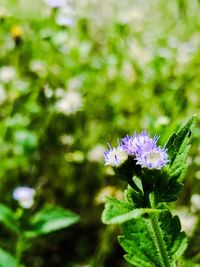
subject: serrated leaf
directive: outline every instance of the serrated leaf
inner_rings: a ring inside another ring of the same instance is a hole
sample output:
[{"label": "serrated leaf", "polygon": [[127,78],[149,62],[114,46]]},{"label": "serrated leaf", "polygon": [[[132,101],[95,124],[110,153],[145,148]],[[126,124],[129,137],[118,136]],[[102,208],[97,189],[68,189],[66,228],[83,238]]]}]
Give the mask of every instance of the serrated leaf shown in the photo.
[{"label": "serrated leaf", "polygon": [[72,212],[64,209],[60,207],[49,207],[40,211],[32,218],[31,223],[31,229],[26,234],[27,237],[31,237],[39,235],[47,234],[51,232],[56,231],[60,229],[65,228],[79,221],[79,216]]},{"label": "serrated leaf", "polygon": [[177,195],[179,194],[183,187],[183,184],[176,181],[176,180],[170,179],[172,180],[169,180],[165,187],[161,189],[162,188],[156,188],[156,197],[158,202],[171,202],[177,200]]},{"label": "serrated leaf", "polygon": [[155,244],[154,245],[154,240],[150,233],[149,222],[147,219],[140,217],[142,218],[135,219],[127,222],[121,225],[122,231],[122,236],[119,237],[119,242],[120,244],[126,252],[125,259],[129,262],[135,266],[139,267],[143,266],[148,267],[156,266],[160,266],[160,261]]},{"label": "serrated leaf", "polygon": [[[124,195],[125,200],[136,208],[143,207],[145,206],[144,199],[144,195],[139,192],[134,190],[133,188],[128,185],[127,189],[125,191],[125,197]],[[134,177],[135,179],[135,176]]]},{"label": "serrated leaf", "polygon": [[195,115],[176,133],[172,134],[172,135],[166,145],[168,152],[170,161],[169,166],[164,169],[160,174],[160,178],[157,183],[155,190],[157,201],[162,202],[168,202],[175,201],[183,186],[182,182],[186,172],[187,167],[186,162],[187,155],[190,147],[189,141],[190,141],[191,132],[194,127]]},{"label": "serrated leaf", "polygon": [[102,219],[103,223],[108,224],[120,224],[132,219],[152,213],[157,213],[161,211],[156,209],[151,209],[145,208],[135,209],[134,206],[129,203],[122,200],[119,200],[113,197],[107,197],[106,200],[105,208],[102,214]]},{"label": "serrated leaf", "polygon": [[173,261],[177,261],[183,254],[187,247],[187,238],[185,233],[183,232],[182,231],[175,241],[172,248],[171,249],[173,257],[172,255],[172,257]]},{"label": "serrated leaf", "polygon": [[16,260],[10,253],[6,251],[1,248],[0,249],[0,267],[19,267],[19,266]]},{"label": "serrated leaf", "polygon": [[173,133],[171,137],[169,139],[166,145],[167,150],[168,148],[168,153],[170,161],[169,165],[170,167],[170,171],[169,173],[171,178],[181,181],[183,180],[186,170],[186,158],[190,147],[189,143],[192,131],[194,127],[195,121],[196,116],[194,114],[187,122],[177,133]]},{"label": "serrated leaf", "polygon": [[4,224],[6,227],[15,232],[18,232],[19,231],[18,226],[18,222],[13,211],[8,207],[2,204],[0,204],[0,222]]},{"label": "serrated leaf", "polygon": [[[119,241],[121,245],[127,254],[125,257],[127,261],[137,267],[145,266],[146,267],[164,267],[165,265],[161,256],[162,252],[160,246],[156,240],[155,228],[153,224],[155,222],[148,218],[141,217],[126,222],[121,225],[122,231],[122,236],[119,237]],[[157,216],[159,229],[170,264],[178,259],[184,252],[187,246],[187,241],[185,233],[181,231],[180,222],[177,216],[173,217],[169,211],[163,211]]]}]

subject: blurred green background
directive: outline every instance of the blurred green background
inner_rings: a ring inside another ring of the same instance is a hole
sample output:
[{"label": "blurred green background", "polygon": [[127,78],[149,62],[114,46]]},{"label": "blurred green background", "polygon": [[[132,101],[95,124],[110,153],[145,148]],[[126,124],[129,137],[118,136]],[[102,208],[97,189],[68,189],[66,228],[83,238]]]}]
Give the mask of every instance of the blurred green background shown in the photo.
[{"label": "blurred green background", "polygon": [[[0,0],[0,201],[17,211],[17,204],[12,197],[12,192],[18,186],[27,185],[36,189],[35,203],[28,216],[49,203],[69,209],[80,215],[80,223],[40,238],[36,238],[22,258],[25,266],[38,267],[54,266],[67,267],[128,267],[122,256],[123,252],[117,243],[118,228],[105,226],[101,222],[104,195],[116,195],[120,197],[126,185],[118,180],[110,169],[104,166],[103,154],[108,142],[115,146],[119,137],[146,129],[152,134],[161,135],[160,144],[164,145],[172,131],[176,129],[187,117],[199,111],[200,101],[200,18],[199,14],[200,6],[197,0],[184,1],[140,0],[125,0],[121,1],[107,0],[80,0],[66,1],[65,5],[57,8],[52,8],[52,4],[59,1]],[[183,226],[190,235],[189,247],[186,253],[186,259],[191,261],[188,266],[199,266],[200,262],[200,237],[198,217],[199,207],[195,208],[191,205],[191,195],[200,193],[200,147],[199,143],[200,131],[198,126],[194,133],[192,147],[188,161],[189,170],[184,190],[174,208],[180,214]],[[0,246],[9,251],[13,252],[13,243],[16,237],[12,235],[4,228],[0,226]]]}]

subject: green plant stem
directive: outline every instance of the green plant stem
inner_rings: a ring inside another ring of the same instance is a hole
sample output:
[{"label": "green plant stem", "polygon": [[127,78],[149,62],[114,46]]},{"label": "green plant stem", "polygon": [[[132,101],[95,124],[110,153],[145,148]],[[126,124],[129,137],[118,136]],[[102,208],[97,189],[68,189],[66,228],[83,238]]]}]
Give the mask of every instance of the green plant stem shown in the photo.
[{"label": "green plant stem", "polygon": [[21,234],[19,232],[18,238],[16,243],[15,256],[18,264],[20,264],[22,254],[23,250],[23,239]]},{"label": "green plant stem", "polygon": [[[150,215],[150,222],[153,234],[155,238],[156,246],[161,257],[163,263],[163,267],[172,267],[167,253],[166,248],[162,235],[160,227],[158,222],[158,218],[156,214],[152,213]],[[155,203],[153,198],[153,202],[152,200],[150,206],[152,208],[155,208]]]},{"label": "green plant stem", "polygon": [[155,238],[156,244],[156,248],[157,246],[160,255],[162,259],[163,265],[163,267],[171,267],[171,266],[167,253],[165,245],[161,232],[158,222],[157,217],[154,213],[150,214],[150,221],[152,229]]}]

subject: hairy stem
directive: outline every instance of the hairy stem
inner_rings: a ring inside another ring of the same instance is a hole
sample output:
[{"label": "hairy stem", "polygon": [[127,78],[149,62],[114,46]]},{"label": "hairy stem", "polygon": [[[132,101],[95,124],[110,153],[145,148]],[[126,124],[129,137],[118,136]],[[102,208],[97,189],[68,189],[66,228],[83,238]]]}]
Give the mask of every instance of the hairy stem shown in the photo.
[{"label": "hairy stem", "polygon": [[[163,267],[172,267],[167,253],[165,244],[163,238],[161,230],[158,222],[158,218],[156,214],[152,213],[150,215],[150,223],[153,234],[155,239],[156,245],[157,248],[161,258],[162,259]],[[150,205],[152,209],[153,207],[154,209],[154,200],[152,200]]]},{"label": "hairy stem", "polygon": [[150,213],[150,220],[152,231],[154,235],[156,243],[156,247],[157,247],[163,263],[163,267],[171,267],[171,264],[168,257],[165,245],[160,228],[158,222],[157,216],[156,215],[152,213],[151,215]]}]

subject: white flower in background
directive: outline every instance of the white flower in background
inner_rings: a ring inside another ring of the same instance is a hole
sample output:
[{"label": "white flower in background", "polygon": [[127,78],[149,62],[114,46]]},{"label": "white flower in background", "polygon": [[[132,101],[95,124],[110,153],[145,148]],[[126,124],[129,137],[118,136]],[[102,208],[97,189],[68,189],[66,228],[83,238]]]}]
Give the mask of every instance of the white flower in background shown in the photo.
[{"label": "white flower in background", "polygon": [[193,231],[194,227],[196,223],[197,218],[193,215],[190,213],[189,212],[186,208],[182,208],[179,210],[174,211],[174,215],[178,215],[179,218],[181,223],[182,229],[184,231],[189,235],[191,235]]},{"label": "white flower in background", "polygon": [[42,77],[46,75],[46,67],[43,61],[41,60],[32,60],[30,63],[29,67],[31,71],[37,74]]},{"label": "white flower in background", "polygon": [[55,105],[58,112],[64,113],[64,114],[68,115],[76,113],[78,110],[82,105],[82,98],[79,92],[75,91],[67,91],[62,97],[62,98],[57,101]]},{"label": "white flower in background", "polygon": [[44,93],[47,98],[51,98],[53,96],[53,92],[51,88],[50,88],[48,84],[46,85],[45,85],[44,89]]},{"label": "white flower in background", "polygon": [[104,155],[105,147],[101,145],[96,145],[95,147],[91,149],[88,153],[88,160],[92,162],[100,162],[104,159]]},{"label": "white flower in background", "polygon": [[0,105],[3,104],[7,97],[7,95],[4,88],[0,85]]},{"label": "white flower in background", "polygon": [[66,91],[62,88],[57,88],[55,91],[55,96],[59,98],[64,97],[64,96],[66,93]]},{"label": "white flower in background", "polygon": [[0,81],[2,81],[4,83],[8,83],[14,79],[16,75],[16,72],[14,68],[10,66],[3,66],[5,67],[1,67],[0,70]]},{"label": "white flower in background", "polygon": [[9,15],[8,11],[5,7],[1,5],[0,8],[0,18],[5,18]]},{"label": "white flower in background", "polygon": [[62,26],[73,26],[75,22],[74,17],[73,10],[69,7],[65,8],[60,9],[55,19],[56,24]]},{"label": "white flower in background", "polygon": [[196,46],[195,45],[192,41],[187,41],[189,42],[185,42],[178,45],[177,50],[177,61],[179,65],[184,64],[182,65],[189,63],[192,55],[193,55],[196,50]]},{"label": "white flower in background", "polygon": [[140,9],[135,7],[134,8],[129,10],[125,9],[121,12],[120,13],[118,17],[118,20],[122,23],[134,23],[134,28],[135,26],[136,25],[138,29],[138,25],[139,26],[141,27],[141,23],[144,17],[144,9]]},{"label": "white flower in background", "polygon": [[194,162],[198,167],[200,164],[200,155],[198,156],[196,156],[194,160]]},{"label": "white flower in background", "polygon": [[192,212],[195,212],[200,210],[200,195],[198,194],[193,194],[191,198],[191,208]]},{"label": "white flower in background", "polygon": [[95,198],[96,205],[97,204],[105,203],[105,198],[108,197],[117,197],[119,199],[123,199],[123,192],[119,189],[117,187],[111,186],[106,186],[101,189],[100,190],[97,194]]},{"label": "white flower in background", "polygon": [[28,92],[32,89],[30,89],[29,81],[23,80],[21,80],[15,79],[13,85],[14,88],[15,86],[16,91],[22,93]]},{"label": "white flower in background", "polygon": [[71,135],[62,135],[61,137],[60,135],[60,140],[63,145],[72,145],[75,141],[73,136]]},{"label": "white flower in background", "polygon": [[60,47],[64,47],[67,43],[68,41],[68,37],[67,33],[63,31],[60,31],[55,34],[54,35],[52,39],[52,40],[56,46]]},{"label": "white flower in background", "polygon": [[45,4],[47,4],[49,7],[54,8],[59,8],[65,6],[67,4],[66,0],[44,0]]},{"label": "white flower in background", "polygon": [[164,126],[169,124],[170,122],[170,121],[169,117],[165,116],[162,116],[158,117],[157,121],[156,121],[159,127],[160,126]]},{"label": "white flower in background", "polygon": [[24,186],[20,187],[18,187],[14,190],[13,194],[13,198],[18,201],[19,205],[23,208],[28,209],[32,207],[34,203],[35,190],[32,188]]},{"label": "white flower in background", "polygon": [[72,78],[68,81],[66,87],[67,85],[68,90],[76,90],[80,88],[82,83],[82,81],[77,77],[73,77],[75,78]]},{"label": "white flower in background", "polygon": [[199,180],[200,180],[200,171],[196,171],[198,172],[195,172],[195,178]]},{"label": "white flower in background", "polygon": [[137,60],[139,64],[141,64],[143,66],[148,63],[151,59],[152,58],[152,54],[151,50],[147,47],[143,46],[140,46],[142,45],[136,42],[130,42],[129,45],[129,52],[135,60]]}]

